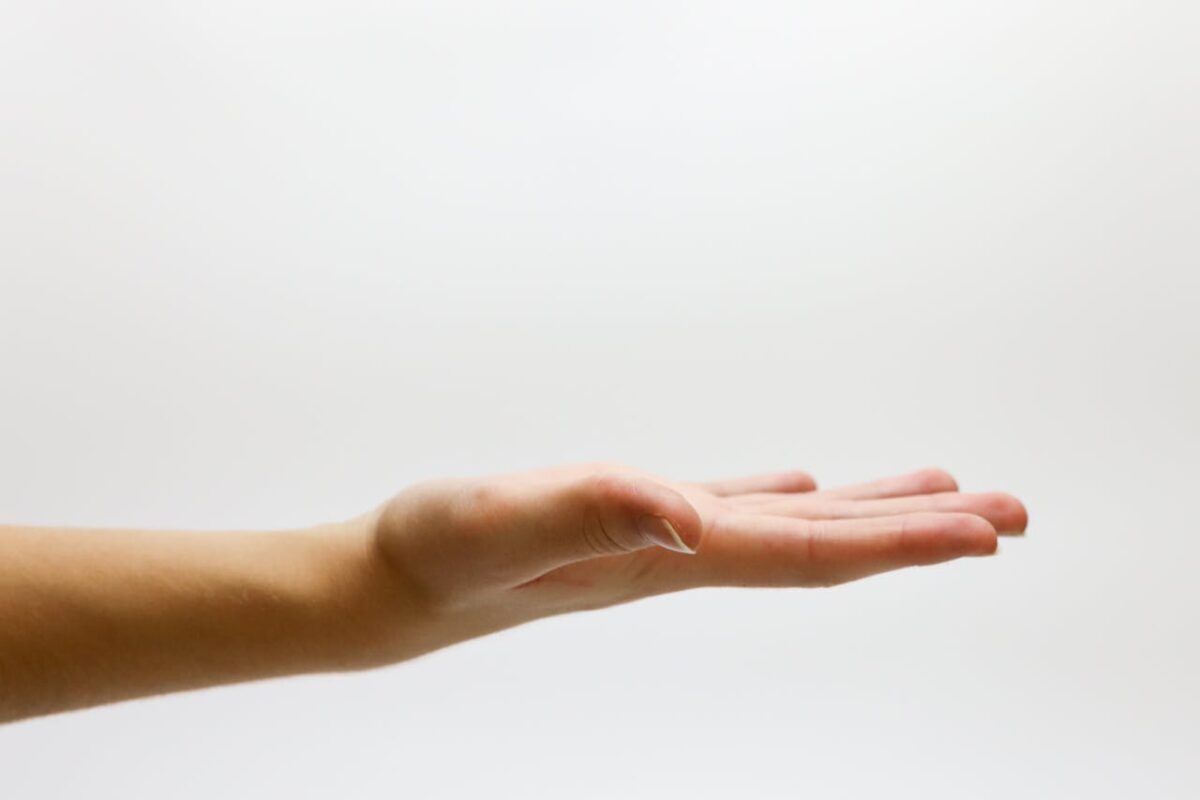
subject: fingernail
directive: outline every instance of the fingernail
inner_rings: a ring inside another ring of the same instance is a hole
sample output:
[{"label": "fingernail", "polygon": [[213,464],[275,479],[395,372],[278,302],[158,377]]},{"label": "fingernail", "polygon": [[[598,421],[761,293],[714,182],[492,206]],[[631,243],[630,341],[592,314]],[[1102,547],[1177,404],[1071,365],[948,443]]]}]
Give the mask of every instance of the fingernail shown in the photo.
[{"label": "fingernail", "polygon": [[651,541],[660,546],[672,551],[693,555],[696,551],[685,543],[672,523],[664,517],[649,515],[644,515],[638,519],[639,530]]}]

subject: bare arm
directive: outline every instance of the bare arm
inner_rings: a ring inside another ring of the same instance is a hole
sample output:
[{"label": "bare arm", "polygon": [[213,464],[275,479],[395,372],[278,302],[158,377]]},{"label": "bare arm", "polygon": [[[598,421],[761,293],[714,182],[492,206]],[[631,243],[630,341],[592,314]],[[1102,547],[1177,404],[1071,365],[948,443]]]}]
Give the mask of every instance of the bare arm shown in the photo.
[{"label": "bare arm", "polygon": [[369,654],[371,614],[387,614],[398,626],[403,618],[404,603],[387,597],[393,583],[372,576],[365,535],[353,523],[301,531],[208,533],[0,527],[0,721],[143,695],[289,673],[350,667]]},{"label": "bare arm", "polygon": [[625,466],[585,465],[514,475],[434,482],[410,488],[368,514],[347,522],[294,531],[206,533],[0,527],[0,722],[145,695],[286,674],[364,668],[399,661],[462,640],[553,614],[600,607],[698,586],[826,586],[893,569],[995,552],[997,533],[1023,532],[1027,517],[1019,501],[1005,494],[960,494],[951,477],[935,469],[834,490],[817,491],[804,473],[784,473],[706,484],[674,483]]}]

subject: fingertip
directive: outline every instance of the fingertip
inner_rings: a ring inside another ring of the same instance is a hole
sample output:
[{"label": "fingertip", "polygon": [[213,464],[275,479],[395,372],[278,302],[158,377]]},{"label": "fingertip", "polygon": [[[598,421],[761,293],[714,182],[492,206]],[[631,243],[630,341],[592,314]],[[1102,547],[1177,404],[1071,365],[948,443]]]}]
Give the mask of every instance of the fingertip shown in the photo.
[{"label": "fingertip", "polygon": [[998,552],[999,546],[999,538],[994,529],[989,536],[981,537],[979,544],[979,549],[976,554],[982,556],[987,556],[994,555]]},{"label": "fingertip", "polygon": [[996,527],[986,518],[972,514],[966,514],[967,520],[962,520],[962,541],[969,555],[991,555],[997,552],[998,546],[998,533]]},{"label": "fingertip", "polygon": [[665,517],[650,515],[643,515],[638,520],[638,527],[648,541],[658,546],[671,551],[690,555],[695,554],[696,548],[685,541],[679,530],[670,520]]},{"label": "fingertip", "polygon": [[1014,504],[1013,520],[1011,526],[1002,531],[1004,534],[1023,536],[1027,531],[1029,520],[1029,516],[1027,508],[1019,499],[1012,497],[1012,501]]},{"label": "fingertip", "polygon": [[913,472],[913,477],[919,487],[919,493],[953,492],[959,490],[959,484],[952,474],[942,468],[934,467],[927,467]]},{"label": "fingertip", "polygon": [[817,488],[817,483],[814,477],[808,473],[800,470],[792,470],[780,474],[779,479],[779,487],[778,491],[785,492],[802,492],[815,491]]},{"label": "fingertip", "polygon": [[656,501],[654,505],[657,514],[666,524],[671,543],[678,546],[661,545],[675,551],[694,554],[701,545],[703,534],[703,524],[699,514],[687,499],[681,494],[668,487],[656,485]]},{"label": "fingertip", "polygon": [[998,533],[1005,536],[1021,535],[1025,532],[1028,522],[1028,511],[1018,498],[1005,493],[996,492],[983,495],[984,508],[988,519],[992,521]]}]

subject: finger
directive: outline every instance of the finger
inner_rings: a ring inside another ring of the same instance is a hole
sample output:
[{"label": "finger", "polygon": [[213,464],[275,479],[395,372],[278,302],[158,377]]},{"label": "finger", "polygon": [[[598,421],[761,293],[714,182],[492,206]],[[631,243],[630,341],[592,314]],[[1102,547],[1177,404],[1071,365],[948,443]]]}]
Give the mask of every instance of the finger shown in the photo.
[{"label": "finger", "polygon": [[[868,482],[814,491],[811,496],[831,499],[870,499],[956,491],[958,487],[954,478],[944,470],[930,468]],[[779,492],[745,494],[730,499],[741,505],[758,508],[787,498]]]},{"label": "finger", "polygon": [[758,513],[814,519],[845,519],[890,516],[916,512],[957,512],[974,514],[988,520],[1000,534],[1018,534],[1024,532],[1029,518],[1023,504],[1015,497],[1002,493],[981,493],[967,494],[947,491],[933,494],[862,500],[827,499],[816,495],[797,495],[762,504],[754,509]]},{"label": "finger", "polygon": [[976,515],[956,513],[915,513],[896,516],[845,520],[807,520],[752,514],[725,517],[708,536],[703,553],[693,561],[674,563],[683,585],[795,586],[828,586],[899,568],[943,562],[960,557],[995,553],[997,532],[988,521]]},{"label": "finger", "polygon": [[501,521],[489,536],[481,538],[477,552],[492,564],[491,573],[507,580],[525,581],[563,565],[600,556],[616,555],[654,547],[691,554],[699,547],[703,527],[698,513],[680,493],[658,482],[633,474],[600,472],[547,485],[541,484],[493,487],[474,501],[478,506],[472,517]]},{"label": "finger", "polygon": [[801,471],[792,470],[783,472],[767,473],[701,483],[697,484],[711,493],[721,496],[730,496],[764,492],[777,493],[810,492],[816,488],[816,484],[811,475]]},{"label": "finger", "polygon": [[954,478],[946,471],[935,468],[928,468],[901,475],[888,477],[870,482],[850,485],[821,491],[822,495],[827,498],[862,499],[885,498],[957,491],[958,485]]}]

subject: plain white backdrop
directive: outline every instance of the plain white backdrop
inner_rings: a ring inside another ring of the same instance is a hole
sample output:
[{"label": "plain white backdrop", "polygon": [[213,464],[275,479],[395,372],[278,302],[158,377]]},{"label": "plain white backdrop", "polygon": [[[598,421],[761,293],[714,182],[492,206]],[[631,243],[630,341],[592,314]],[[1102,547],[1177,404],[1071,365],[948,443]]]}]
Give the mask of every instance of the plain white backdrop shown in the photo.
[{"label": "plain white backdrop", "polygon": [[466,2],[4,2],[0,17],[0,517],[9,522],[208,528],[293,526],[358,514],[412,480],[606,458],[695,479],[800,466],[828,485],[936,464],[952,470],[966,489],[1014,491],[1031,509],[1031,532],[995,557],[900,573],[830,590],[696,592],[527,626],[376,673],[289,679],[136,702],[0,728],[0,793],[7,798],[650,797],[1192,798],[1199,794],[1200,674],[1197,501],[1200,497],[1200,6],[1190,2]]}]

